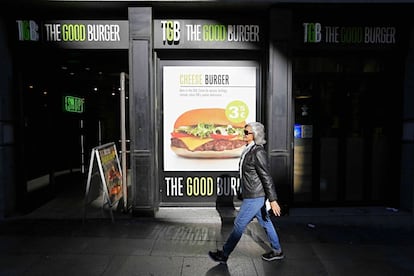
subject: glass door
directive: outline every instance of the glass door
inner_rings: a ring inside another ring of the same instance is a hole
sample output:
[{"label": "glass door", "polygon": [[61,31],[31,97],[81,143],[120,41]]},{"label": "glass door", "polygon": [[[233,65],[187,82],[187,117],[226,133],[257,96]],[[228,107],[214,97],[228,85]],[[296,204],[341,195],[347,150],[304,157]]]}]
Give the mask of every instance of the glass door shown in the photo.
[{"label": "glass door", "polygon": [[123,199],[124,207],[125,212],[129,208],[128,193],[128,180],[131,178],[128,175],[130,170],[129,161],[128,163],[130,137],[129,132],[129,95],[129,76],[123,71],[120,75],[120,135],[121,133],[120,142],[121,146],[120,151],[122,174],[123,192],[124,200]]}]

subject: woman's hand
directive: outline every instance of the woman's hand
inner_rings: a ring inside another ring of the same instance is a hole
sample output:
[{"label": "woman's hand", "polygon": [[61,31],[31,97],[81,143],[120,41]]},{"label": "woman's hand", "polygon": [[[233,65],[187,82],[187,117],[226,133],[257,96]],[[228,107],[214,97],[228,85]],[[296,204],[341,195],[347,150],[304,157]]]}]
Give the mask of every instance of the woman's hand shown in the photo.
[{"label": "woman's hand", "polygon": [[272,210],[275,215],[276,216],[280,216],[281,214],[281,209],[278,203],[276,202],[278,201],[271,201],[270,204]]}]

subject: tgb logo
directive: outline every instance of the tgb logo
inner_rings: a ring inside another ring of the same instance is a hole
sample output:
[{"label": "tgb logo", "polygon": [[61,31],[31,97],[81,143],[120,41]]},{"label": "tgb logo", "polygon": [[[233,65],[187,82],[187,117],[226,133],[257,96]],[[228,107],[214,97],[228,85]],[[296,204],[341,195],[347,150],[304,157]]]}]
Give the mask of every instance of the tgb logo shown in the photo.
[{"label": "tgb logo", "polygon": [[39,29],[38,25],[35,21],[31,20],[16,20],[17,25],[18,29],[18,37],[19,41],[38,41],[39,39]]},{"label": "tgb logo", "polygon": [[304,43],[317,43],[321,42],[322,38],[322,27],[320,23],[303,23],[304,31]]},{"label": "tgb logo", "polygon": [[163,20],[165,21],[161,21],[162,36],[163,44],[174,45],[178,45],[180,40],[180,23],[177,21],[169,21]]}]

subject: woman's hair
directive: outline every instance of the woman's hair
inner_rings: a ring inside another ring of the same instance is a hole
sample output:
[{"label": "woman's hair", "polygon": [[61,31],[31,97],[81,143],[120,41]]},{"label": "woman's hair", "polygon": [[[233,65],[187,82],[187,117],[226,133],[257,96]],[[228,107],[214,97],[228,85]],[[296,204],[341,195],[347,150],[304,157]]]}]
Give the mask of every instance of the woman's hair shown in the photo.
[{"label": "woman's hair", "polygon": [[266,143],[265,136],[265,130],[264,125],[258,122],[251,122],[246,125],[249,125],[252,129],[252,131],[254,135],[254,140],[257,145],[263,145]]}]

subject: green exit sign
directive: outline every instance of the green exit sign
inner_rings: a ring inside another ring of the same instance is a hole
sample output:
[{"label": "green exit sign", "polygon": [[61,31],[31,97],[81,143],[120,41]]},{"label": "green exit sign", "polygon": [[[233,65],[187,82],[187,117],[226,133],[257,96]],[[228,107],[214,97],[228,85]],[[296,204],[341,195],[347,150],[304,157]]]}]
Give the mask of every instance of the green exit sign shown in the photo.
[{"label": "green exit sign", "polygon": [[85,102],[84,98],[82,98],[71,96],[65,96],[64,99],[64,111],[68,112],[77,113],[83,113],[84,111],[84,106]]}]

